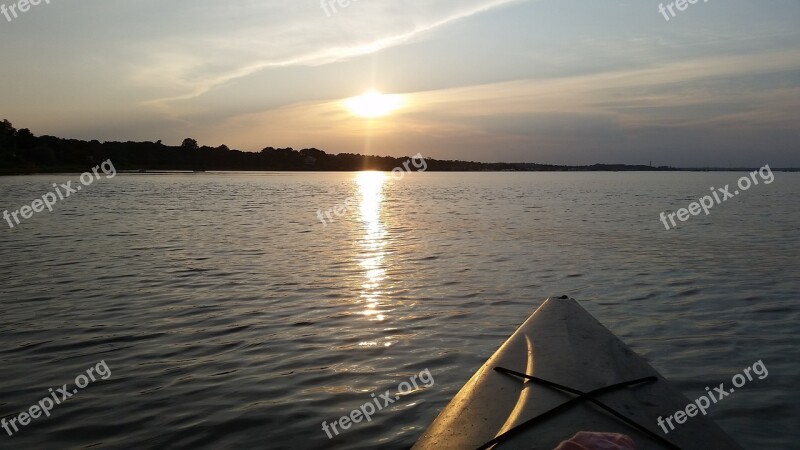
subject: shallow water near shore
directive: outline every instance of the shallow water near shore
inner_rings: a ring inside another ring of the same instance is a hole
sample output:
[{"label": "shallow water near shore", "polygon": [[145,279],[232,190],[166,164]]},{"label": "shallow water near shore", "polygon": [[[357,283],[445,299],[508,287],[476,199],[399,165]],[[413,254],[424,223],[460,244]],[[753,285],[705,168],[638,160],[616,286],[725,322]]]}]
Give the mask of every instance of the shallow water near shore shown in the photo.
[{"label": "shallow water near shore", "polygon": [[[0,429],[0,448],[343,448],[408,448],[480,365],[549,296],[570,295],[692,399],[761,359],[770,372],[766,379],[753,381],[709,410],[709,415],[746,448],[795,449],[800,431],[789,426],[800,414],[798,339],[800,329],[798,239],[800,174],[776,172],[773,184],[760,184],[667,232],[658,214],[683,208],[716,187],[736,183],[742,172],[706,173],[411,173],[399,180],[375,173],[281,173],[123,174],[101,180],[14,227],[0,229],[0,336],[0,416],[10,419],[103,360],[112,376],[90,383],[64,403],[9,437]],[[329,440],[322,427],[427,368],[436,383],[413,391],[372,418]],[[75,175],[0,177],[0,208],[13,210],[34,200]],[[344,208],[348,196],[358,200]]]}]

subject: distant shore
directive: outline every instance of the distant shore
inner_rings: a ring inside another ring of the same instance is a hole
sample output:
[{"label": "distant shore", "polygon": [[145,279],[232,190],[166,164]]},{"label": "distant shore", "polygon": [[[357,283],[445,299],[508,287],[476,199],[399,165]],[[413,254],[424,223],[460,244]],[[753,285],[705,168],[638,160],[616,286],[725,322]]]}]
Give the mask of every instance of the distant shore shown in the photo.
[{"label": "distant shore", "polygon": [[[16,130],[6,119],[0,123],[0,175],[22,175],[56,173],[80,173],[102,161],[110,159],[120,172],[137,173],[221,171],[230,172],[344,172],[370,170],[389,171],[400,166],[411,157],[385,157],[345,153],[330,154],[315,148],[300,149],[267,147],[259,152],[249,152],[231,149],[224,145],[218,147],[200,146],[196,140],[187,137],[180,146],[169,146],[158,142],[106,142],[66,139],[50,136],[35,136],[27,129]],[[663,172],[686,171],[751,171],[759,168],[678,168],[666,166],[618,164],[598,164],[573,166],[532,163],[487,163],[470,161],[440,160],[425,157],[427,172],[586,172],[659,171]],[[775,171],[800,171],[800,168],[776,168]]]},{"label": "distant shore", "polygon": [[[630,172],[681,172],[685,173],[694,172],[748,172],[758,170],[758,168],[655,168],[647,170],[631,168],[635,166],[627,166],[615,169],[600,169],[593,166],[559,166],[564,169],[536,170],[492,170],[488,169],[478,170],[470,170],[430,169],[426,172],[476,173],[527,172]],[[270,172],[301,173],[315,173],[356,172],[366,170],[381,170],[379,169],[337,170],[298,170],[286,169],[274,170],[270,169],[236,170],[219,170],[213,169],[198,171],[176,169],[172,170],[168,169],[148,170],[144,169],[134,170],[125,169],[117,171],[121,174],[137,175],[201,174],[206,173],[247,173]],[[85,169],[73,168],[47,168],[43,170],[23,170],[17,171],[0,169],[0,177],[7,176],[41,175],[46,174],[79,174],[85,172]],[[800,172],[800,168],[775,168],[772,172]]]}]

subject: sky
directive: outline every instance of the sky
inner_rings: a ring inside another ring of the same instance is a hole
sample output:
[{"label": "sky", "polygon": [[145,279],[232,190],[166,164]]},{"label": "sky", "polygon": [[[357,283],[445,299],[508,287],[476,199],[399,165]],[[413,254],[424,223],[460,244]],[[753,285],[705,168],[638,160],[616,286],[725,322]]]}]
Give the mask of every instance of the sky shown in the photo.
[{"label": "sky", "polygon": [[[650,164],[684,167],[800,166],[800,0],[700,0],[680,11],[669,2],[646,0],[355,0],[343,7],[337,0],[116,0],[45,0],[16,17],[0,15],[0,117],[40,135],[109,141],[161,141],[176,145],[189,136],[203,144],[258,151],[265,147],[319,148],[328,152],[401,156],[421,153],[427,158],[503,162],[531,162],[574,165],[600,163]],[[391,95],[392,110],[381,117],[362,117],[346,101],[372,90]],[[16,2],[0,0],[8,8]]]}]

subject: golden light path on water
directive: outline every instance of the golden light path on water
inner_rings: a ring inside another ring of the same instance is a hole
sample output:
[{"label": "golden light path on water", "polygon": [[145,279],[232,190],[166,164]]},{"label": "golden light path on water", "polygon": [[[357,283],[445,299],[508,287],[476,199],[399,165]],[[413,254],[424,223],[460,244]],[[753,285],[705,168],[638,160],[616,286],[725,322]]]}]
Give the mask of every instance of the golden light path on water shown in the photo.
[{"label": "golden light path on water", "polygon": [[[363,283],[360,297],[365,309],[361,312],[373,321],[382,322],[385,318],[382,301],[384,294],[382,288],[386,273],[385,264],[386,231],[381,220],[381,213],[385,176],[384,172],[360,172],[357,176],[356,181],[360,196],[360,204],[359,213],[363,228],[364,235],[361,241],[363,256],[359,262],[364,271],[365,279]],[[378,342],[364,342],[360,345],[377,346]],[[384,342],[384,346],[390,346],[390,342]]]}]

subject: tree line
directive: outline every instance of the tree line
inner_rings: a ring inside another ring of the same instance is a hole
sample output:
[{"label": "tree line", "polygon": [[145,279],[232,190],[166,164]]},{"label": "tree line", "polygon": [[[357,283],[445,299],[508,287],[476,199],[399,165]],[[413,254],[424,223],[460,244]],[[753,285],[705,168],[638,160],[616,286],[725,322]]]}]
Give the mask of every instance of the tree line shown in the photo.
[{"label": "tree line", "polygon": [[[36,136],[27,128],[17,130],[7,119],[0,123],[0,174],[15,174],[57,172],[80,172],[110,158],[118,170],[133,171],[341,171],[376,170],[388,171],[401,166],[409,157],[400,158],[362,155],[349,153],[330,154],[315,148],[302,149],[266,147],[259,152],[250,152],[231,149],[224,145],[216,147],[202,146],[194,139],[186,138],[180,146],[169,146],[160,142],[106,142],[66,139],[50,136]],[[489,163],[426,159],[428,171],[553,171],[578,170],[664,170],[669,168],[661,167],[618,165],[563,166],[529,163]]]}]

